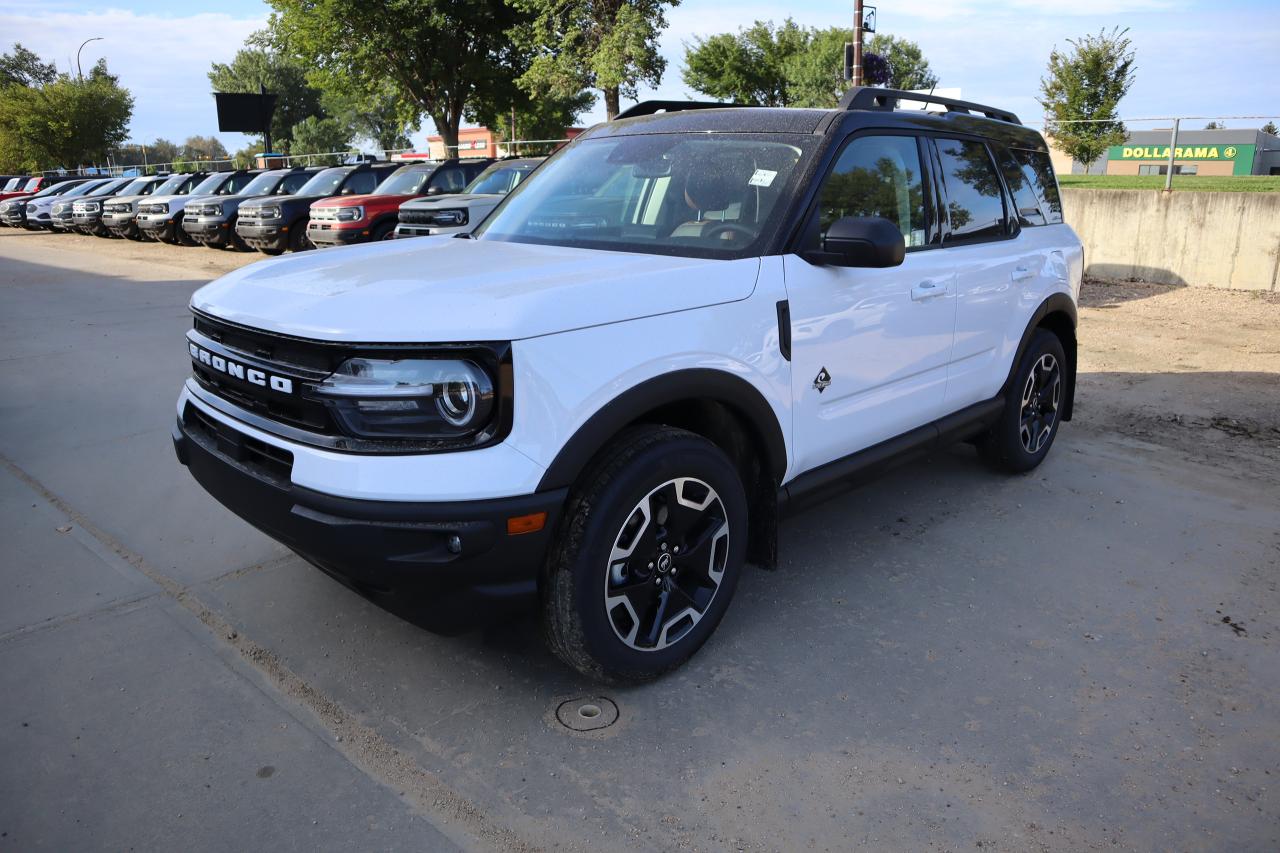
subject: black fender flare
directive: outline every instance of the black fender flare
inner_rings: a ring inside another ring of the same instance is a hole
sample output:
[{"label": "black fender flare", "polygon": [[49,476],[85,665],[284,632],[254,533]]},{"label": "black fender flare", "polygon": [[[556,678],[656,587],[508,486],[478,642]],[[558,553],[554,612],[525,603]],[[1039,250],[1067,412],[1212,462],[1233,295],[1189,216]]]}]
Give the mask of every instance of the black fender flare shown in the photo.
[{"label": "black fender flare", "polygon": [[649,412],[668,404],[690,399],[718,401],[740,415],[747,429],[754,431],[764,454],[764,466],[776,483],[781,481],[787,467],[787,451],[782,429],[772,408],[758,389],[740,376],[717,369],[691,368],[664,374],[641,382],[616,397],[588,418],[561,448],[542,477],[536,490],[541,491],[571,486],[590,461],[614,436]]},{"label": "black fender flare", "polygon": [[1011,364],[1002,392],[1006,397],[1013,387],[1016,371],[1034,332],[1049,315],[1057,313],[1066,315],[1070,322],[1072,332],[1071,339],[1062,342],[1067,361],[1066,369],[1067,389],[1063,411],[1062,420],[1069,421],[1072,417],[1076,383],[1076,371],[1077,359],[1075,330],[1078,325],[1078,309],[1074,300],[1067,293],[1055,292],[1049,296],[1037,307],[1023,333]]}]

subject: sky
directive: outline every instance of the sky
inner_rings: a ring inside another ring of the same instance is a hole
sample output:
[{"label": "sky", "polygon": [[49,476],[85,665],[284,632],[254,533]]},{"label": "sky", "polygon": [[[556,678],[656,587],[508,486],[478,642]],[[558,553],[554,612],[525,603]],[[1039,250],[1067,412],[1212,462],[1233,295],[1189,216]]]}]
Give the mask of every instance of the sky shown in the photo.
[{"label": "sky", "polygon": [[[1117,26],[1128,27],[1137,53],[1137,78],[1119,110],[1125,119],[1180,116],[1280,115],[1280,0],[1053,0],[882,0],[878,5],[878,30],[918,42],[944,88],[959,88],[965,98],[1012,110],[1030,125],[1043,116],[1035,97],[1050,51],[1072,38]],[[270,8],[263,0],[226,0],[201,6],[219,11],[177,12],[186,5],[168,0],[42,0],[38,4],[0,0],[0,51],[20,42],[65,70],[74,70],[75,54],[84,38],[103,37],[85,46],[80,61],[85,69],[102,57],[136,97],[130,138],[145,142],[161,136],[174,141],[216,133],[216,117],[207,76],[211,62],[229,62],[249,34],[264,26]],[[660,45],[668,64],[661,86],[640,91],[641,99],[699,97],[681,82],[684,50],[696,37],[736,30],[760,19],[780,22],[788,13],[801,25],[819,27],[850,25],[853,3],[812,0],[795,7],[748,0],[731,4],[714,0],[685,0],[668,13],[669,24]],[[217,133],[230,151],[244,146],[246,136]],[[580,122],[588,125],[604,118],[602,102]],[[1132,129],[1170,126],[1166,121],[1129,123]],[[430,129],[429,121],[412,139],[421,148]],[[1232,127],[1257,127],[1264,121],[1227,121]]]}]

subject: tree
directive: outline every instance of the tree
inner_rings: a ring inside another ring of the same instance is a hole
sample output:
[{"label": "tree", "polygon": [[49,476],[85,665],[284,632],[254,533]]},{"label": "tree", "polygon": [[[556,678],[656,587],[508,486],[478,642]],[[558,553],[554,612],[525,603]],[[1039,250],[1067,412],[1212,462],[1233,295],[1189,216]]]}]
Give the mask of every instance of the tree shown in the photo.
[{"label": "tree", "polygon": [[213,63],[208,76],[215,91],[227,93],[258,93],[262,87],[278,96],[271,124],[271,135],[276,146],[288,145],[294,126],[307,117],[325,115],[319,90],[307,82],[308,65],[289,55],[257,47],[248,47],[239,51],[229,64]]},{"label": "tree", "polygon": [[1277,126],[1274,121],[1269,121],[1264,125],[1262,126],[1261,131],[1272,135],[1277,135]]},{"label": "tree", "polygon": [[1210,130],[1225,129],[1225,125],[1217,121],[1209,121],[1205,126],[1204,130]]},{"label": "tree", "polygon": [[262,143],[252,143],[234,154],[232,159],[236,169],[249,169],[255,167],[257,156],[263,152],[264,147]]},{"label": "tree", "polygon": [[[834,108],[842,94],[850,88],[850,82],[844,79],[844,45],[851,35],[847,29],[838,28],[811,31],[809,43],[805,50],[791,57],[783,68],[788,82],[788,90],[792,107]],[[884,85],[889,80],[889,67],[882,57],[871,51],[863,51],[863,76],[865,85]]]},{"label": "tree", "polygon": [[15,85],[30,87],[44,86],[55,81],[58,75],[54,63],[44,63],[36,53],[25,48],[19,43],[15,43],[13,52],[0,55],[0,87]]},{"label": "tree", "polygon": [[312,116],[294,125],[291,151],[302,154],[317,153],[345,152],[349,150],[351,138],[350,128],[338,120],[331,118],[319,118]]},{"label": "tree", "polygon": [[60,73],[50,82],[31,86],[10,84],[0,87],[0,171],[18,172],[77,167],[106,160],[108,152],[125,141],[134,99],[108,71],[104,60],[100,60],[84,79]]},{"label": "tree", "polygon": [[181,158],[185,160],[205,161],[227,159],[228,153],[224,145],[214,136],[205,137],[194,135],[188,137],[182,148]]},{"label": "tree", "polygon": [[274,10],[269,23],[269,40],[275,48],[300,57],[317,74],[367,83],[384,80],[416,114],[430,116],[446,145],[456,145],[462,118],[484,104],[507,103],[520,57],[507,34],[520,15],[502,0],[404,0],[352,3],[342,0],[269,0]]},{"label": "tree", "polygon": [[181,155],[181,150],[179,146],[165,138],[157,138],[151,144],[146,146],[146,156],[149,163],[170,163],[178,160]]},{"label": "tree", "polygon": [[888,34],[876,34],[866,43],[866,51],[883,58],[888,66],[888,77],[884,84],[892,88],[908,90],[929,90],[935,88],[939,80],[916,42]]},{"label": "tree", "polygon": [[1116,107],[1132,85],[1135,75],[1135,55],[1125,29],[1115,28],[1110,32],[1103,30],[1097,35],[1068,41],[1070,51],[1052,50],[1049,60],[1047,76],[1041,79],[1041,102],[1046,114],[1045,132],[1069,155],[1089,168],[1109,146],[1121,144],[1126,137],[1125,125],[1117,118]]},{"label": "tree", "polygon": [[397,89],[384,80],[369,88],[349,79],[332,79],[326,76],[314,75],[310,78],[322,92],[322,103],[327,114],[348,127],[354,136],[371,140],[383,151],[400,150],[411,146],[409,134],[419,129],[420,123],[417,110],[403,99]]},{"label": "tree", "polygon": [[793,57],[806,50],[811,40],[811,34],[789,18],[776,28],[769,22],[755,21],[751,27],[740,30],[738,34],[723,33],[704,38],[695,38],[693,46],[686,46],[684,70],[681,75],[684,83],[695,90],[720,100],[753,105],[784,107],[791,105],[786,67]]},{"label": "tree", "polygon": [[476,120],[496,130],[503,140],[540,140],[563,139],[566,128],[573,126],[580,115],[593,107],[596,101],[595,95],[587,90],[569,98],[550,96],[532,98],[519,89],[514,96],[515,124],[512,128],[510,107],[505,111],[497,110],[495,115],[478,115]]},{"label": "tree", "polygon": [[636,98],[639,83],[657,86],[667,65],[658,48],[658,37],[666,25],[665,7],[678,5],[679,0],[510,0],[516,7],[533,18],[516,29],[516,40],[532,54],[532,62],[520,78],[520,85],[532,95],[550,94],[560,97],[571,97],[585,89],[597,89],[603,92],[607,117],[612,120],[619,112],[621,97]]},{"label": "tree", "polygon": [[[801,28],[789,18],[779,26],[759,21],[735,34],[726,33],[698,39],[687,49],[683,82],[698,91],[719,99],[754,105],[781,106],[833,107],[850,83],[844,79],[844,45],[851,35],[847,29],[833,28],[821,30]],[[916,44],[884,35],[882,44],[897,52],[904,74],[902,82],[927,81],[931,87],[936,82]],[[870,49],[863,53],[863,80],[872,86],[895,82],[887,57]]]}]

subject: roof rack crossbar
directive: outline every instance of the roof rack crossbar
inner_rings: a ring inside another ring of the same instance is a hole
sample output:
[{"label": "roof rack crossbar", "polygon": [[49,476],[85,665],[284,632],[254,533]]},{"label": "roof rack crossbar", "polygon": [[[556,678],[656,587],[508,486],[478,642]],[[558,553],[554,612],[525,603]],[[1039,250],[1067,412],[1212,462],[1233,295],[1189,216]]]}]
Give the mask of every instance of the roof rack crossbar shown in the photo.
[{"label": "roof rack crossbar", "polygon": [[650,100],[641,102],[621,112],[615,116],[614,121],[619,120],[656,114],[662,112],[673,112],[689,110],[727,108],[743,107],[747,105],[731,103],[691,101],[661,100]]},{"label": "roof rack crossbar", "polygon": [[941,105],[951,112],[979,113],[989,118],[1014,124],[1021,124],[1017,115],[1010,111],[972,102],[932,94],[874,87],[852,87],[842,96],[837,109],[846,110],[860,109],[893,111],[899,100],[906,100]]}]

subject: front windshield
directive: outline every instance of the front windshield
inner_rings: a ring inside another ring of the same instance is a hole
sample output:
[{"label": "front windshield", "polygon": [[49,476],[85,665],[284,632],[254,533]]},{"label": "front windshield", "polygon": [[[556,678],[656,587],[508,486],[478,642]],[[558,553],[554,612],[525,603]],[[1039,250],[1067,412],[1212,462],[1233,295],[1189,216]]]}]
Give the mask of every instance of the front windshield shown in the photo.
[{"label": "front windshield", "polygon": [[202,181],[191,191],[190,195],[208,195],[217,194],[218,191],[228,179],[227,173],[215,173]]},{"label": "front windshield", "polygon": [[21,183],[23,183],[24,179],[18,178],[11,178],[4,184],[3,191],[7,192],[16,190]]},{"label": "front windshield", "polygon": [[111,194],[113,195],[124,185],[125,181],[109,181],[97,187],[87,194],[90,196],[99,196]]},{"label": "front windshield", "polygon": [[178,194],[180,187],[189,180],[190,176],[185,174],[178,174],[172,176],[159,185],[152,194],[161,195],[167,195]]},{"label": "front windshield", "polygon": [[51,185],[33,195],[32,198],[66,194],[71,189],[78,185],[71,182],[60,182]]},{"label": "front windshield", "polygon": [[39,188],[40,178],[31,178],[26,183],[24,190],[27,192],[34,192]]},{"label": "front windshield", "polygon": [[285,173],[277,172],[268,172],[257,175],[237,194],[247,196],[267,195],[273,192]]},{"label": "front windshield", "polygon": [[318,173],[301,187],[297,194],[303,196],[317,195],[326,196],[335,194],[344,179],[351,169],[337,167],[324,170]]},{"label": "front windshield", "polygon": [[465,188],[464,193],[485,194],[505,194],[509,192],[534,170],[537,164],[510,164],[496,163],[483,171]]},{"label": "front windshield", "polygon": [[124,196],[141,194],[145,194],[145,189],[149,184],[154,183],[151,178],[136,178],[118,191],[116,195]]},{"label": "front windshield", "polygon": [[65,193],[65,197],[82,196],[101,185],[101,181],[87,181],[74,186]]},{"label": "front windshield", "polygon": [[421,189],[434,171],[434,168],[415,167],[398,170],[389,177],[374,191],[373,195],[414,195],[420,193]]},{"label": "front windshield", "polygon": [[788,187],[800,161],[816,148],[817,138],[803,134],[659,134],[586,140],[567,148],[541,167],[537,179],[522,183],[475,232],[482,239],[710,258],[740,258],[758,254],[785,212]]}]

